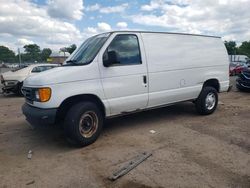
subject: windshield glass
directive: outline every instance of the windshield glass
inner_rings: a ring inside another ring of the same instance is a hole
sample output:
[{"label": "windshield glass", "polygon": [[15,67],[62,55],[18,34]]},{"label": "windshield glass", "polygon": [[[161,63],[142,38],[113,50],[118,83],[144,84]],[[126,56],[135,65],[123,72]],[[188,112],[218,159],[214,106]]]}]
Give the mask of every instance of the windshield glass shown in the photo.
[{"label": "windshield glass", "polygon": [[73,52],[71,56],[68,57],[66,61],[66,65],[69,64],[82,65],[90,63],[95,57],[100,49],[108,38],[110,34],[111,33],[105,33],[107,34],[102,34],[89,38],[78,48]]}]

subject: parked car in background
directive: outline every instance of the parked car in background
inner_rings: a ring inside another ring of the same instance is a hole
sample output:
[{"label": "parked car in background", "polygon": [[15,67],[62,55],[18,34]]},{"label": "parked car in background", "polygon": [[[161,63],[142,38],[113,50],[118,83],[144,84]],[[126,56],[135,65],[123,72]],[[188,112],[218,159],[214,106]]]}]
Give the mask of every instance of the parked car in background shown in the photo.
[{"label": "parked car in background", "polygon": [[245,67],[248,67],[243,63],[241,63],[237,62],[239,63],[231,62],[229,66],[229,75],[231,76],[238,75],[242,72]]},{"label": "parked car in background", "polygon": [[17,94],[21,95],[21,90],[23,83],[23,82],[28,76],[42,72],[58,66],[60,65],[56,64],[32,64],[34,65],[24,66],[19,68],[13,69],[15,70],[9,71],[4,73],[0,76],[1,82],[3,85],[2,91],[5,93],[13,92]]},{"label": "parked car in background", "polygon": [[246,90],[250,91],[250,69],[244,69],[243,71],[238,77],[236,81],[236,86],[239,90],[246,91]]}]

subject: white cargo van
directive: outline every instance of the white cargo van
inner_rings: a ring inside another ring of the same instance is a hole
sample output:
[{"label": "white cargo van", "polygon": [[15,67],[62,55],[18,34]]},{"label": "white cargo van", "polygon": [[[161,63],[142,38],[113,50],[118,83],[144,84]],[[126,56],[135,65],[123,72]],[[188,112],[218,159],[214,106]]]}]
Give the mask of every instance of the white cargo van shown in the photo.
[{"label": "white cargo van", "polygon": [[217,106],[218,100],[217,92],[224,92],[228,90],[229,86],[229,65],[228,56],[223,43],[219,37],[185,34],[136,31],[119,31],[97,35],[86,40],[67,60],[62,67],[44,72],[26,79],[23,86],[23,94],[25,95],[26,101],[22,108],[24,114],[27,120],[32,124],[47,124],[62,123],[68,137],[83,146],[93,143],[101,133],[104,119],[125,114],[164,106],[184,101],[191,101],[195,103],[197,111],[201,114],[205,115],[213,113]]}]

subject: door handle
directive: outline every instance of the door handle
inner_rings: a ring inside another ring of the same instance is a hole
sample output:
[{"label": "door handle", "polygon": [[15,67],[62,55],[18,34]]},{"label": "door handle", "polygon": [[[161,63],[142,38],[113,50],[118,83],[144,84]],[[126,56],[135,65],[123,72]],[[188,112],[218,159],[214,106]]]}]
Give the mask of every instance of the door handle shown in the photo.
[{"label": "door handle", "polygon": [[147,79],[146,75],[143,75],[143,83],[146,84],[147,84]]}]

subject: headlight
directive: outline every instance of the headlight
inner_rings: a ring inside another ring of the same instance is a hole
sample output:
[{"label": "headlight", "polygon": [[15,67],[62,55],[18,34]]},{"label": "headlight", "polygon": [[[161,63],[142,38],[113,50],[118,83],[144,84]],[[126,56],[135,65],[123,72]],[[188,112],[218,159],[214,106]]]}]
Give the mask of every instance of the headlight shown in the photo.
[{"label": "headlight", "polygon": [[5,85],[8,86],[14,86],[18,84],[18,81],[14,80],[8,80],[6,81],[5,79]]},{"label": "headlight", "polygon": [[51,88],[45,87],[47,88],[38,88],[35,92],[35,97],[37,101],[41,102],[45,102],[49,101],[50,97],[51,99],[51,95],[52,91],[51,93]]}]

